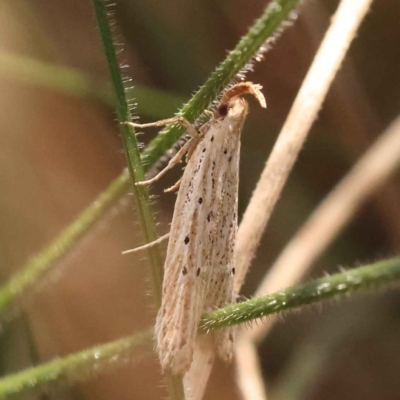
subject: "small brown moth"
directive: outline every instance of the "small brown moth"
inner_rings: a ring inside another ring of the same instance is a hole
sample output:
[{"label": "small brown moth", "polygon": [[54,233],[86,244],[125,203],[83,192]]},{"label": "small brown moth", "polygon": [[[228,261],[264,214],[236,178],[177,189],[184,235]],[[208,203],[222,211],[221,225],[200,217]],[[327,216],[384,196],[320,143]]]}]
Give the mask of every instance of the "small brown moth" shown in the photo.
[{"label": "small brown moth", "polygon": [[[150,184],[179,162],[186,152],[187,164],[181,180],[167,191],[179,188],[172,221],[165,264],[161,307],[158,314],[155,328],[159,356],[162,367],[170,369],[175,373],[185,373],[190,369],[201,317],[205,312],[221,307],[234,301],[233,281],[235,273],[235,246],[237,227],[238,181],[241,131],[248,111],[248,104],[241,96],[245,94],[253,94],[262,107],[266,107],[265,99],[261,91],[262,87],[249,82],[244,82],[233,86],[225,92],[219,105],[211,119],[197,130],[184,118],[178,117],[149,124],[131,124],[137,127],[161,126],[168,123],[179,122],[185,126],[192,137],[170,161],[166,168],[153,179],[137,184]],[[230,360],[232,356],[233,338],[232,327],[212,333],[216,350],[222,359]]]}]

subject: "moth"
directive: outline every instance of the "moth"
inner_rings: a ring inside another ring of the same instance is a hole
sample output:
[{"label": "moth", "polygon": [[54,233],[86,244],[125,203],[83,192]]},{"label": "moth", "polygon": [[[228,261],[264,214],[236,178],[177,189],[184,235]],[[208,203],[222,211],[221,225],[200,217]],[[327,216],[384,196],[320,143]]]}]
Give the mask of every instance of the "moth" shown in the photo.
[{"label": "moth", "polygon": [[[160,178],[165,172],[181,161],[185,153],[187,162],[182,178],[169,191],[179,188],[173,214],[165,263],[162,293],[162,304],[157,317],[155,329],[158,353],[163,370],[168,369],[177,374],[183,374],[189,370],[192,360],[201,317],[205,313],[235,301],[233,286],[235,271],[235,245],[237,230],[238,186],[241,131],[248,112],[248,102],[240,96],[251,93],[265,109],[266,103],[260,86],[249,82],[243,82],[235,85],[226,91],[210,120],[197,129],[181,116],[148,124],[129,123],[138,128],[164,125],[169,123],[178,122],[185,126],[191,137],[170,161],[165,169],[152,179],[136,184],[149,184]],[[232,357],[234,335],[233,328],[227,329],[211,333],[216,351],[223,360],[229,361]]]}]

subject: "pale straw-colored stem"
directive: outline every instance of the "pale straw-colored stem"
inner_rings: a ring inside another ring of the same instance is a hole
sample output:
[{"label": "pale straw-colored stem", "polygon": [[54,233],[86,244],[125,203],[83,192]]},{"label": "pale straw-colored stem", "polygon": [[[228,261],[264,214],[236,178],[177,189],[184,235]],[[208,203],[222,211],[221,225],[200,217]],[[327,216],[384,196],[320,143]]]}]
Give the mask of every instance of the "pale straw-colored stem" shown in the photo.
[{"label": "pale straw-colored stem", "polygon": [[244,399],[261,400],[267,399],[266,386],[262,374],[258,356],[257,348],[254,344],[245,334],[240,334],[237,339],[235,351],[237,384]]},{"label": "pale straw-colored stem", "polygon": [[[255,296],[261,296],[296,283],[335,238],[344,226],[350,221],[362,204],[367,199],[381,187],[394,172],[400,164],[400,117],[398,117],[378,139],[375,143],[332,191],[318,207],[296,235],[289,243],[268,272],[257,291]],[[264,325],[258,325],[252,332],[255,338],[261,338],[265,332]]]},{"label": "pale straw-colored stem", "polygon": [[[243,219],[239,229],[237,241],[237,272],[235,286],[237,292],[239,292],[247,273],[269,219],[299,152],[316,117],[336,73],[339,68],[360,24],[369,8],[372,0],[342,0],[298,94],[265,167]],[[237,369],[240,374],[238,378],[243,399],[262,400],[266,399],[265,393],[261,390],[257,390],[257,397],[254,397],[253,388],[263,388],[259,362],[257,357],[240,357],[243,349],[250,352],[249,347],[254,346],[251,354],[255,354],[255,346],[250,337],[244,337],[238,340],[239,348],[236,354]]]},{"label": "pale straw-colored stem", "polygon": [[[285,288],[295,283],[304,275],[315,260],[334,239],[340,231],[356,212],[360,205],[383,185],[400,164],[400,117],[398,117],[367,152],[362,158],[334,189],[314,212],[309,219],[283,251],[266,276],[256,292],[256,297]],[[256,343],[262,340],[276,321],[276,317],[272,316],[264,323],[258,325],[242,334],[238,341],[237,356],[238,382],[244,398],[260,400],[267,399],[262,394],[257,397],[248,397],[246,392],[253,393],[255,388],[262,388],[264,384],[259,378],[260,370],[258,359],[254,355],[256,351]],[[249,355],[244,355],[247,350]]]},{"label": "pale straw-colored stem", "polygon": [[237,269],[235,286],[238,292],[243,283],[252,260],[256,253],[259,243],[274,207],[313,122],[317,116],[318,112],[335,75],[340,66],[348,48],[372,0],[343,0],[340,4],[338,10],[303,83],[265,167],[245,213],[238,232],[237,245]]},{"label": "pale straw-colored stem", "polygon": [[[333,124],[336,130],[336,137],[351,158],[359,157],[369,146],[371,141],[375,139],[377,133],[383,129],[376,109],[371,102],[371,97],[366,91],[351,55],[342,66],[340,72],[335,79],[335,83],[330,90],[330,103],[328,107],[329,119],[333,119]],[[373,197],[372,206],[377,216],[381,221],[382,227],[390,245],[395,249],[400,249],[400,209],[398,205],[400,194],[400,187],[394,182],[389,181],[380,189],[379,194]],[[310,45],[315,46],[319,43],[322,35],[322,26],[330,17],[326,9],[326,5],[321,2],[314,2],[312,6],[303,10],[302,16],[305,20]]]}]

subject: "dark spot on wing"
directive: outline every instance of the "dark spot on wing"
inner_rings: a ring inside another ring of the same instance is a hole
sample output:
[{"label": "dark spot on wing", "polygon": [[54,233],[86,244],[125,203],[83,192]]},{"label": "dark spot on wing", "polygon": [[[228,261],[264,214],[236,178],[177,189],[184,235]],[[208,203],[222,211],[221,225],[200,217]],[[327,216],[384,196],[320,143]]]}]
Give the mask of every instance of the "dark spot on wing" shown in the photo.
[{"label": "dark spot on wing", "polygon": [[198,268],[196,274],[197,278],[200,274],[200,268]]},{"label": "dark spot on wing", "polygon": [[231,268],[233,269],[231,270],[233,275],[235,275],[235,268]]},{"label": "dark spot on wing", "polygon": [[187,273],[188,272],[186,267],[183,267],[182,272],[183,275],[186,275]]},{"label": "dark spot on wing", "polygon": [[223,153],[224,151],[224,154],[227,154],[227,149],[224,149]]},{"label": "dark spot on wing", "polygon": [[184,244],[188,244],[189,242],[189,236],[186,236],[184,240]]},{"label": "dark spot on wing", "polygon": [[211,142],[215,141],[214,140],[214,136],[211,137]]},{"label": "dark spot on wing", "polygon": [[228,160],[230,162],[232,160],[232,156],[230,156]]},{"label": "dark spot on wing", "polygon": [[198,199],[198,203],[201,204],[202,204],[203,200],[201,197]]}]

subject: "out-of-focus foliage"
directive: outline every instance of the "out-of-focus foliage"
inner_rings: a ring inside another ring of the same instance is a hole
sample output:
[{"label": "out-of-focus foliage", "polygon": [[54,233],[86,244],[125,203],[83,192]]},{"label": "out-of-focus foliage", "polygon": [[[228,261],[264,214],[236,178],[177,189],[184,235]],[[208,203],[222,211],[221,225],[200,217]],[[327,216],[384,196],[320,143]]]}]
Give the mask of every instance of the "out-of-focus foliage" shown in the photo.
[{"label": "out-of-focus foliage", "polygon": [[[18,0],[0,4],[1,37],[0,53],[18,57],[17,67],[8,67],[0,58],[0,96],[1,146],[0,152],[1,278],[5,280],[68,225],[122,170],[125,165],[114,110],[99,98],[108,94],[108,74],[90,2],[60,0],[32,2]],[[154,315],[147,295],[146,262],[141,256],[121,256],[121,251],[141,244],[140,229],[132,212],[132,199],[127,195],[43,283],[43,289],[22,299],[19,309],[24,311],[2,331],[0,360],[3,373],[9,373],[52,358],[144,330],[152,323]],[[400,5],[394,0],[376,0],[338,76],[279,203],[247,281],[244,294],[250,296],[268,266],[312,210],[399,111],[399,54],[400,29],[397,21]],[[288,317],[276,327],[261,349],[265,376],[277,398],[289,398],[292,388],[305,399],[393,399],[400,391],[397,375],[400,349],[398,338],[400,328],[399,297],[396,293],[378,294],[326,306],[322,313],[306,313]],[[262,11],[266,3],[241,0],[173,2],[121,0],[110,9],[114,15],[123,73],[132,78],[129,84],[155,90],[163,96],[146,104],[138,97],[139,105],[133,114],[147,121],[170,116],[180,104],[175,97],[186,99],[199,87]],[[263,85],[268,104],[266,113],[253,106],[243,134],[240,194],[240,211],[244,210],[264,163],[338,2],[305,2],[298,19],[281,36],[248,78]],[[392,255],[400,250],[399,181],[398,176],[360,211],[356,219],[319,261],[310,276],[319,277],[324,271],[337,272],[339,264],[350,267]],[[162,379],[156,360],[148,358],[138,366],[127,364],[110,374],[81,384],[73,389],[62,388],[48,395],[55,398],[140,399],[158,399],[163,397]],[[20,72],[26,70],[31,60],[84,73],[92,81],[93,90],[77,92],[62,93],[47,72],[21,77]],[[153,188],[160,234],[167,232],[175,196],[161,193],[181,174],[178,168]],[[207,399],[238,398],[231,369],[217,366],[207,395]],[[146,144],[155,133],[147,132],[138,138]]]}]

